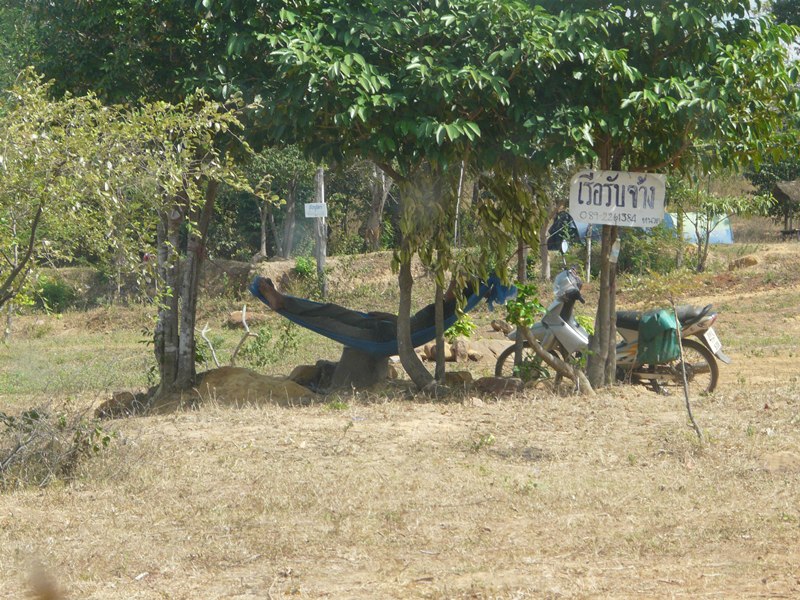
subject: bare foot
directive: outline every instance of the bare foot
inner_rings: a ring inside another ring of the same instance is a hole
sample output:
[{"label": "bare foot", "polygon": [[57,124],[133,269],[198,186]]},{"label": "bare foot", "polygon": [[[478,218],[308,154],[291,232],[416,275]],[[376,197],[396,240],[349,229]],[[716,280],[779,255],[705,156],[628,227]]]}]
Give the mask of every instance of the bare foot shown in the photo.
[{"label": "bare foot", "polygon": [[267,299],[270,307],[274,310],[279,310],[285,307],[283,296],[276,290],[271,279],[261,277],[258,281],[258,289],[262,296]]}]

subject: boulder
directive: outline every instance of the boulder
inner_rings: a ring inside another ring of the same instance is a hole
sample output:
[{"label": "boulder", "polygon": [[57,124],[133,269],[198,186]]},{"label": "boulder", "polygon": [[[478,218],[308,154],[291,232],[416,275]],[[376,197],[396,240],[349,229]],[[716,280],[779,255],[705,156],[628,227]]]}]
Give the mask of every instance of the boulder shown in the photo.
[{"label": "boulder", "polygon": [[728,267],[729,271],[745,268],[756,265],[760,262],[758,260],[755,256],[749,255],[738,258],[731,262]]},{"label": "boulder", "polygon": [[451,351],[453,359],[457,362],[463,362],[468,360],[470,347],[468,339],[464,337],[459,336],[451,343]]},{"label": "boulder", "polygon": [[490,394],[495,396],[515,393],[522,389],[524,385],[523,380],[516,378],[490,377],[482,377],[473,384],[477,390],[485,394]]},{"label": "boulder", "polygon": [[196,394],[200,397],[193,399],[197,402],[211,401],[224,405],[267,405],[271,404],[286,406],[311,403],[316,395],[309,389],[287,378],[263,375],[245,368],[225,366],[202,374],[196,387]]},{"label": "boulder", "polygon": [[[234,311],[229,314],[225,324],[227,328],[236,329],[244,329],[243,311]],[[264,314],[247,310],[246,317],[247,325],[251,327],[263,324],[266,320],[266,316]]]},{"label": "boulder", "polygon": [[496,319],[491,321],[491,326],[493,330],[498,331],[506,335],[510,333],[515,329],[512,325],[501,319]]},{"label": "boulder", "polygon": [[297,365],[292,371],[289,376],[289,379],[304,386],[307,386],[317,379],[317,369],[316,365]]},{"label": "boulder", "polygon": [[445,372],[445,385],[456,387],[462,387],[472,382],[473,378],[472,374],[468,371]]},{"label": "boulder", "polygon": [[143,413],[146,409],[148,401],[148,395],[145,393],[139,393],[135,394],[129,391],[119,391],[113,393],[112,398],[102,403],[95,411],[95,417],[100,419],[125,417]]}]

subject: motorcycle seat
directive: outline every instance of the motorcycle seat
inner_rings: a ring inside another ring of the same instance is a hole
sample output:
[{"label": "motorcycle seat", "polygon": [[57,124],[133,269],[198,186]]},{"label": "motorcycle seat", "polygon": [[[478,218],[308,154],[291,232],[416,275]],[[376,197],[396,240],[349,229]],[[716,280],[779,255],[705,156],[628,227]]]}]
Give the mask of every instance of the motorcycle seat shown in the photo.
[{"label": "motorcycle seat", "polygon": [[637,331],[642,313],[641,311],[616,311],[616,327],[619,328]]},{"label": "motorcycle seat", "polygon": [[[699,320],[707,314],[711,309],[713,305],[709,304],[703,307],[687,305],[683,305],[676,307],[676,311],[679,322],[684,326],[691,324]],[[640,320],[642,313],[641,311],[618,311],[616,314],[616,327],[631,330],[638,330]]]}]

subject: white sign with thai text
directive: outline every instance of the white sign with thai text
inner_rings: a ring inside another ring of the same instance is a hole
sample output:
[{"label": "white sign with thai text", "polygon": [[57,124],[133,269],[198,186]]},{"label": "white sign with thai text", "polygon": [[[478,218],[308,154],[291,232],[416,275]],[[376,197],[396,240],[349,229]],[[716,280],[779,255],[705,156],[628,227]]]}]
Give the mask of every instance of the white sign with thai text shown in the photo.
[{"label": "white sign with thai text", "polygon": [[305,217],[310,218],[324,218],[328,216],[327,208],[327,204],[323,202],[317,203],[305,203]]},{"label": "white sign with thai text", "polygon": [[570,184],[569,211],[574,220],[587,223],[649,228],[656,226],[663,221],[666,191],[666,177],[660,174],[590,170],[583,170],[572,177]]}]

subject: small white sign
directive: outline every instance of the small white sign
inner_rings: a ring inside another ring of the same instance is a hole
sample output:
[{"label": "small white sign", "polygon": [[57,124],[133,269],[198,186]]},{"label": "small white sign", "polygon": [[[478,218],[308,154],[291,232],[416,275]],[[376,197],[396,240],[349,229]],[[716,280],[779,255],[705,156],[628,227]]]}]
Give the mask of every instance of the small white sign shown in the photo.
[{"label": "small white sign", "polygon": [[321,203],[305,203],[305,217],[310,218],[325,218],[328,216],[327,205],[328,204],[320,202]]},{"label": "small white sign", "polygon": [[649,228],[654,227],[663,221],[666,190],[666,177],[660,174],[610,171],[584,170],[572,177],[570,185],[570,198],[569,211],[574,220],[587,223]]}]

